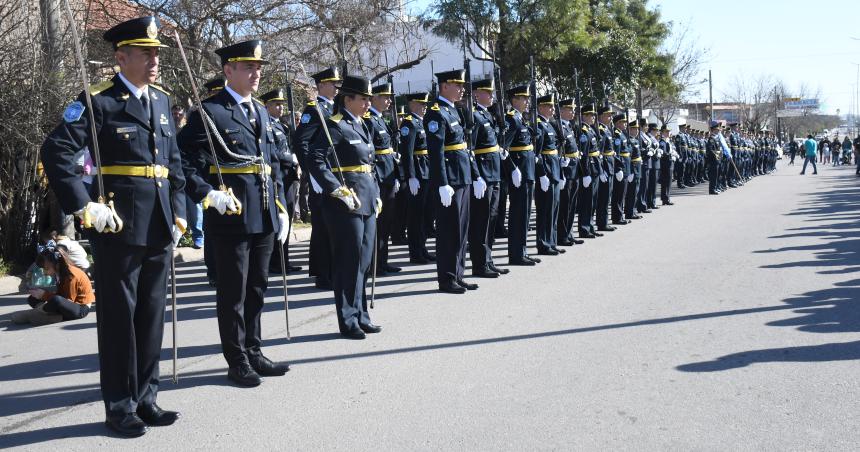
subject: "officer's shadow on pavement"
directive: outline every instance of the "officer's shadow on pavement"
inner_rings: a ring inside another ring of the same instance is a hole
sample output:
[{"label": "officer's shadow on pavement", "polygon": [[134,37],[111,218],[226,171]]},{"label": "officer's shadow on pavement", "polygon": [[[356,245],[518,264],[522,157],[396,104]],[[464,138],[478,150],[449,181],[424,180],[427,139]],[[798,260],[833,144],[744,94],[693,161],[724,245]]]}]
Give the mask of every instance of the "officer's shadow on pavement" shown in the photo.
[{"label": "officer's shadow on pavement", "polygon": [[[770,237],[779,240],[802,237],[816,237],[821,242],[812,245],[792,246],[756,251],[756,253],[774,253],[798,251],[812,252],[815,257],[811,259],[763,266],[762,268],[779,269],[798,267],[827,268],[816,272],[820,274],[853,274],[860,269],[860,223],[854,215],[860,194],[860,187],[853,178],[847,182],[844,175],[834,184],[834,189],[808,194],[812,199],[802,204],[799,208],[786,215],[798,215],[798,211],[815,218],[809,221],[830,217],[833,221],[810,227],[792,228],[790,233]],[[830,333],[860,333],[860,278],[836,283],[833,287],[811,291],[783,300],[799,316],[770,322],[766,326],[793,327],[802,332],[825,334]],[[780,362],[816,362],[860,360],[860,341],[853,341],[746,351],[727,355],[708,361],[681,365],[676,369],[687,372],[713,372],[745,367],[757,363]]]}]

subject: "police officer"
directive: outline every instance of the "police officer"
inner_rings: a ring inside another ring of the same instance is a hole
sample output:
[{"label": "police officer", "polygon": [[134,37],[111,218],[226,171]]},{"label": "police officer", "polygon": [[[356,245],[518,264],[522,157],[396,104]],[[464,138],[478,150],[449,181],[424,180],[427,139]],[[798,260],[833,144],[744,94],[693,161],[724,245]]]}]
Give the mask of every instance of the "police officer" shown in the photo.
[{"label": "police officer", "polygon": [[628,183],[632,181],[630,140],[625,131],[627,123],[625,114],[617,114],[612,117],[613,152],[615,152],[616,168],[620,168],[622,173],[620,178],[616,178],[613,187],[611,199],[611,213],[612,223],[616,225],[622,225],[630,223],[632,221],[624,218],[626,193],[628,189]]},{"label": "police officer", "polygon": [[383,116],[383,112],[388,110],[392,101],[393,92],[391,84],[385,83],[372,88],[373,95],[370,108],[364,115],[364,120],[372,134],[375,152],[374,165],[374,174],[379,185],[380,194],[383,204],[377,223],[377,235],[376,239],[377,255],[377,273],[382,274],[401,272],[401,268],[388,264],[388,245],[394,226],[396,213],[395,204],[395,198],[400,186],[398,162],[399,157],[394,150],[396,137],[393,132],[397,131],[396,118],[392,118],[393,128],[388,125]]},{"label": "police officer", "polygon": [[505,115],[506,127],[506,133],[504,139],[504,147],[510,154],[506,161],[506,171],[510,174],[509,181],[509,198],[510,208],[508,222],[508,256],[510,265],[532,266],[541,261],[539,258],[529,257],[527,251],[527,235],[529,223],[529,201],[533,195],[535,171],[535,159],[534,146],[532,142],[532,133],[524,122],[523,113],[529,109],[529,88],[526,84],[509,89],[506,94],[513,108]]},{"label": "police officer", "polygon": [[719,122],[715,121],[710,121],[709,126],[710,130],[710,134],[707,141],[705,158],[708,172],[709,188],[709,194],[713,195],[717,195],[721,192],[718,187],[718,170],[722,154],[719,144],[716,137],[720,126]]},{"label": "police officer", "polygon": [[579,148],[576,130],[577,126],[574,122],[575,100],[571,98],[559,101],[561,123],[555,125],[561,143],[562,161],[562,173],[564,181],[560,189],[557,241],[560,246],[570,246],[584,243],[583,240],[574,237],[575,227],[575,216],[578,206],[578,198],[581,185],[583,170],[580,166],[582,158]]},{"label": "police officer", "polygon": [[[227,84],[219,93],[204,100],[202,105],[213,126],[210,130],[221,137],[216,148],[225,186],[232,190],[234,198],[225,198],[224,192],[218,190],[217,168],[213,166],[203,174],[193,165],[184,165],[189,194],[196,203],[205,200],[209,205],[203,219],[208,225],[208,244],[214,246],[218,282],[216,290],[216,308],[223,355],[228,365],[228,379],[241,386],[251,387],[261,384],[261,376],[280,376],[288,372],[287,364],[273,362],[263,355],[260,322],[268,280],[268,267],[276,238],[282,245],[286,238],[289,221],[282,184],[274,182],[281,180],[279,154],[271,118],[262,103],[251,96],[257,90],[263,63],[261,41],[252,39],[215,50],[220,58]],[[179,135],[179,144],[186,156],[209,152],[207,133],[200,110],[191,114],[188,124]]]},{"label": "police officer", "polygon": [[400,147],[402,171],[408,187],[409,196],[407,207],[407,235],[410,263],[426,264],[435,260],[435,256],[429,253],[426,247],[427,234],[425,216],[430,205],[428,201],[430,172],[426,133],[424,129],[424,116],[426,111],[429,95],[425,92],[409,94],[406,96],[410,113],[404,117],[400,127],[401,143]]},{"label": "police officer", "polygon": [[688,147],[689,144],[684,133],[684,125],[680,125],[678,134],[674,136],[672,142],[676,151],[679,155],[678,159],[674,164],[674,175],[678,189],[682,189],[686,188],[685,181],[685,174],[686,168],[689,162]]},{"label": "police officer", "polygon": [[580,166],[583,176],[578,203],[578,233],[580,238],[593,238],[602,236],[602,233],[596,231],[594,224],[594,209],[596,204],[598,188],[597,180],[605,178],[604,171],[601,164],[602,158],[598,145],[597,133],[593,125],[596,112],[594,104],[588,104],[581,107],[582,124],[580,124],[579,145],[581,155]]},{"label": "police officer", "polygon": [[603,176],[599,178],[596,208],[596,222],[598,231],[615,231],[615,227],[609,225],[609,211],[615,180],[620,182],[623,178],[623,172],[620,161],[616,161],[616,153],[613,147],[613,128],[610,121],[615,112],[608,106],[598,108],[598,147],[602,156],[602,165],[604,172]]},{"label": "police officer", "polygon": [[434,201],[438,199],[437,210],[437,280],[440,291],[458,294],[477,289],[478,285],[464,281],[465,258],[468,235],[470,190],[480,199],[486,192],[486,184],[480,176],[475,162],[468,149],[462,120],[454,103],[461,100],[464,92],[464,70],[460,69],[435,74],[439,83],[439,95],[437,101],[426,114],[424,125],[427,136],[429,156],[431,195]]},{"label": "police officer", "polygon": [[535,175],[540,185],[535,194],[536,216],[536,234],[538,255],[557,255],[567,251],[558,248],[557,237],[558,207],[562,177],[556,130],[550,121],[554,114],[555,97],[551,94],[537,98],[537,104],[538,114],[536,128],[536,150],[540,150],[535,163]]},{"label": "police officer", "polygon": [[[335,67],[331,67],[310,76],[315,80],[317,94],[316,99],[308,102],[302,114],[294,138],[294,152],[298,155],[300,163],[303,167],[307,167],[305,160],[309,144],[319,132],[321,122],[317,110],[317,106],[323,117],[327,118],[333,114],[334,104],[333,100],[338,91],[336,83],[342,80],[339,70]],[[308,195],[308,203],[311,215],[312,228],[309,249],[309,275],[315,277],[315,287],[329,291],[332,287],[330,279],[331,263],[330,258],[331,254],[326,227],[325,219],[320,208],[325,195],[317,181],[309,176],[308,184],[310,188]]]},{"label": "police officer", "polygon": [[[301,173],[298,163],[298,158],[291,150],[290,136],[289,129],[280,121],[283,116],[286,99],[282,89],[275,89],[260,96],[260,100],[264,103],[270,118],[280,164],[281,178],[275,182],[282,185],[286,200],[285,209],[292,224]],[[289,256],[289,242],[290,238],[288,233],[282,246],[284,251],[285,269],[287,273],[300,271],[302,267],[290,265]],[[270,261],[269,272],[278,274],[281,272],[279,252],[273,252]]]},{"label": "police officer", "polygon": [[639,145],[642,162],[641,175],[636,204],[636,208],[639,214],[652,212],[649,207],[650,175],[653,162],[653,150],[651,140],[647,131],[647,119],[640,117],[638,121],[639,131],[637,138]]},{"label": "police officer", "polygon": [[320,186],[322,194],[320,206],[324,217],[332,254],[332,282],[340,332],[343,336],[352,339],[364,339],[367,333],[380,333],[381,327],[372,323],[368,313],[365,291],[368,272],[373,257],[373,238],[376,233],[376,223],[382,204],[373,167],[375,160],[373,134],[362,118],[371,106],[372,91],[369,81],[364,77],[345,76],[337,100],[337,113],[326,119],[324,126],[329,131],[331,143],[325,133],[318,133],[310,146],[306,160],[308,170]]},{"label": "police officer", "polygon": [[655,210],[661,208],[656,204],[657,196],[657,187],[659,182],[662,169],[662,162],[663,158],[657,123],[648,123],[648,139],[650,143],[651,161],[651,165],[648,184],[647,205],[649,210]]},{"label": "police officer", "polygon": [[625,195],[624,210],[625,219],[632,220],[644,218],[636,212],[636,206],[639,199],[638,192],[641,181],[643,157],[642,157],[639,124],[637,120],[631,120],[627,125],[630,135],[629,139],[630,159],[630,174],[627,180],[628,182]]},{"label": "police officer", "polygon": [[661,160],[660,181],[661,189],[660,196],[662,205],[673,205],[670,198],[670,194],[674,159],[669,128],[664,124],[660,129],[661,135],[659,145],[661,152]]},{"label": "police officer", "polygon": [[469,251],[473,275],[477,277],[495,278],[502,274],[508,273],[508,269],[500,269],[495,266],[492,257],[492,248],[495,241],[495,229],[499,211],[499,201],[502,161],[502,154],[497,140],[499,127],[495,117],[490,111],[494,97],[494,79],[475,81],[471,85],[475,100],[472,135],[473,151],[480,176],[487,185],[486,191],[480,199],[474,191],[471,200],[471,216],[469,226]]},{"label": "police officer", "polygon": [[[103,38],[112,43],[120,72],[110,80],[89,87],[97,137],[93,137],[84,92],[65,109],[62,122],[48,135],[41,149],[41,158],[47,177],[64,211],[77,216],[94,229],[89,235],[98,285],[96,306],[101,390],[106,413],[106,426],[125,436],[139,436],[145,434],[149,425],[171,425],[180,416],[177,412],[162,410],[156,402],[159,385],[159,359],[162,341],[167,278],[174,247],[185,227],[185,187],[168,93],[152,83],[158,78],[159,53],[158,23],[154,17],[142,17],[118,24],[105,32]],[[95,139],[99,143],[101,165],[98,169],[104,183],[104,201],[95,186],[88,192],[75,170],[75,154],[86,145],[92,150]]]}]

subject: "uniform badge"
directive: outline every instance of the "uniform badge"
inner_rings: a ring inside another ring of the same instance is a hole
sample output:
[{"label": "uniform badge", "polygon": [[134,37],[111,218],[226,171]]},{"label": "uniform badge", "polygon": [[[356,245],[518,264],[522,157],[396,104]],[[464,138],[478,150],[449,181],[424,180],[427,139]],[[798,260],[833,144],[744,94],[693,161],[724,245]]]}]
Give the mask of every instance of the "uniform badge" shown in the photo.
[{"label": "uniform badge", "polygon": [[158,31],[154,17],[147,28],[147,35],[149,39],[156,39],[157,37]]},{"label": "uniform badge", "polygon": [[254,58],[258,58],[257,59],[261,58],[262,54],[261,46],[259,45],[257,45],[254,50]]},{"label": "uniform badge", "polygon": [[621,140],[619,139],[615,139],[614,143],[616,146],[620,146],[621,144]]},{"label": "uniform badge", "polygon": [[587,140],[587,136],[584,134],[583,133],[580,137],[580,142],[585,143]]},{"label": "uniform badge", "polygon": [[70,104],[67,107],[64,111],[63,116],[64,121],[68,123],[72,123],[78,121],[82,115],[85,110],[85,106],[79,101],[75,101]]},{"label": "uniform badge", "polygon": [[306,124],[309,123],[311,117],[309,113],[304,113],[301,117],[300,121],[302,124]]},{"label": "uniform badge", "polygon": [[400,129],[400,131],[402,136],[408,136],[409,132],[409,128],[405,126]]},{"label": "uniform badge", "polygon": [[439,130],[439,126],[438,122],[434,120],[435,121],[430,121],[428,124],[428,130],[432,133],[434,133],[438,131]]}]

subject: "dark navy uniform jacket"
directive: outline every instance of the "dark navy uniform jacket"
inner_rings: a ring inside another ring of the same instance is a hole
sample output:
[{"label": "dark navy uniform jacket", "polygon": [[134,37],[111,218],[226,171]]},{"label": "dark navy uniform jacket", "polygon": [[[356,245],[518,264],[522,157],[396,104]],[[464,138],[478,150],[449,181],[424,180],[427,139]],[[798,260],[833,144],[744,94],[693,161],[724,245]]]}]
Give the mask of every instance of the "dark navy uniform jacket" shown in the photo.
[{"label": "dark navy uniform jacket", "polygon": [[[242,109],[226,88],[202,102],[203,107],[217,127],[217,132],[232,153],[244,156],[262,156],[262,161],[271,168],[271,175],[264,178],[266,186],[265,191],[259,174],[223,174],[224,183],[242,204],[241,215],[223,215],[212,209],[204,210],[204,224],[212,233],[231,234],[250,234],[277,231],[279,225],[277,217],[279,210],[275,200],[286,206],[283,188],[273,182],[281,179],[280,164],[274,129],[268,114],[262,103],[256,100],[251,102],[259,122],[259,136]],[[188,162],[193,162],[198,154],[211,154],[200,112],[196,110],[191,113],[187,124],[180,132],[178,141],[184,155],[189,155]],[[217,175],[208,170],[202,171],[194,164],[182,163],[188,185],[187,192],[194,202],[201,202],[211,189],[219,189]],[[241,162],[229,157],[213,135],[214,145],[222,168],[242,166]]]},{"label": "dark navy uniform jacket", "polygon": [[628,138],[628,144],[630,155],[630,169],[633,174],[640,175],[643,162],[642,156],[643,156],[640,139],[638,139],[642,136],[641,132],[636,138]]},{"label": "dark navy uniform jacket", "polygon": [[640,132],[636,139],[639,145],[639,154],[642,159],[642,167],[643,171],[650,168],[652,164],[652,158],[647,155],[651,147],[651,143],[648,136],[647,138],[647,132],[641,131]]},{"label": "dark navy uniform jacket", "polygon": [[[308,164],[307,169],[323,189],[324,200],[322,205],[347,210],[346,204],[329,194],[342,186],[341,174],[347,187],[355,191],[361,203],[361,207],[351,213],[358,215],[371,215],[376,213],[376,200],[379,196],[379,189],[375,176],[372,171],[375,156],[372,133],[366,126],[363,119],[354,118],[349,112],[343,111],[330,117],[326,121],[334,147],[335,157],[324,133],[318,133],[310,145],[306,160]],[[340,168],[347,169],[365,166],[369,171],[342,171],[337,175],[331,170]]]},{"label": "dark navy uniform jacket", "polygon": [[579,153],[579,149],[574,130],[575,125],[569,121],[562,119],[561,124],[560,136],[562,157],[570,159],[568,166],[562,169],[562,173],[566,179],[570,180],[577,177],[578,166],[582,157]]},{"label": "dark navy uniform jacket", "polygon": [[616,153],[615,158],[615,170],[621,169],[623,172],[625,177],[632,173],[631,172],[630,141],[624,131],[616,127],[613,127],[613,149]]},{"label": "dark navy uniform jacket", "polygon": [[[536,177],[547,176],[551,183],[557,183],[561,181],[561,170],[558,141],[555,128],[545,117],[538,116],[537,126],[536,153],[537,159],[535,167],[536,173]],[[555,150],[554,154],[550,153]]]},{"label": "dark navy uniform jacket", "polygon": [[653,154],[651,158],[651,168],[657,170],[661,170],[661,158],[659,150],[661,149],[660,144],[659,145],[661,139],[650,134],[649,133],[648,138],[650,142],[650,149]]},{"label": "dark navy uniform jacket", "polygon": [[393,151],[393,138],[388,125],[380,113],[372,108],[365,114],[364,120],[373,136],[373,142],[375,150],[375,164],[374,169],[377,180],[380,184],[392,185],[399,176],[397,165],[397,156]]},{"label": "dark navy uniform jacket", "polygon": [[604,171],[608,177],[614,177],[614,174],[619,170],[616,168],[615,155],[609,155],[614,153],[611,127],[601,123],[598,123],[597,128],[597,137],[598,145],[597,149],[601,152],[602,160],[602,166]]},{"label": "dark navy uniform jacket", "polygon": [[497,133],[496,135],[497,126],[495,117],[484,107],[479,104],[475,104],[473,115],[474,124],[472,134],[472,142],[474,143],[475,159],[481,177],[488,183],[501,181],[501,156],[498,150],[490,152],[481,152],[485,149],[498,148]]},{"label": "dark navy uniform jacket", "polygon": [[[582,125],[580,131],[579,137],[580,149],[582,155],[581,166],[583,169],[583,177],[588,176],[595,180],[604,172],[601,164],[602,158],[598,144],[597,134],[592,126],[588,125]],[[595,153],[598,155],[588,156]]]},{"label": "dark navy uniform jacket", "polygon": [[[528,127],[524,124],[522,114],[516,110],[513,109],[506,114],[505,119],[507,125],[506,132],[504,139],[504,147],[509,150],[509,157],[507,160],[509,163],[509,172],[513,171],[513,165],[520,169],[523,181],[535,181],[535,150],[532,141],[532,134]],[[516,148],[522,148],[525,147],[533,147],[526,151],[517,151]]]},{"label": "dark navy uniform jacket", "polygon": [[[106,201],[113,200],[118,215],[124,224],[122,231],[112,235],[125,244],[143,246],[151,244],[150,238],[168,239],[175,218],[185,218],[185,184],[168,93],[153,85],[148,86],[151,120],[147,120],[142,106],[118,75],[110,80],[90,87],[102,166],[126,165],[135,166],[159,165],[169,169],[168,179],[125,176],[103,175]],[[51,186],[64,212],[71,214],[84,208],[88,202],[97,200],[97,184],[93,183],[88,194],[76,167],[75,154],[86,145],[93,149],[89,119],[83,92],[66,110],[63,121],[47,137],[41,149],[41,159]]]},{"label": "dark navy uniform jacket", "polygon": [[[401,133],[401,142],[400,147],[402,171],[406,179],[413,178],[421,180],[428,180],[430,176],[429,163],[429,157],[427,151],[427,136],[424,128],[423,119],[413,113],[405,117],[401,122],[400,135]],[[421,155],[416,155],[417,151]]]},{"label": "dark navy uniform jacket", "polygon": [[318,96],[316,100],[308,102],[300,118],[300,123],[297,127],[293,141],[293,150],[297,155],[301,165],[306,166],[305,158],[307,157],[309,145],[319,130],[321,124],[317,110],[317,104],[324,118],[330,117],[333,113],[333,104],[324,97]]},{"label": "dark navy uniform jacket", "polygon": [[671,145],[669,141],[661,136],[659,143],[659,147],[663,152],[661,158],[661,167],[664,169],[669,168],[670,170],[673,164],[671,158]]},{"label": "dark navy uniform jacket", "polygon": [[291,148],[289,129],[284,126],[277,118],[271,118],[271,122],[277,150],[278,158],[280,162],[281,178],[280,182],[284,185],[285,195],[286,193],[286,188],[296,181],[298,181],[298,164],[293,162],[293,154]]},{"label": "dark navy uniform jacket", "polygon": [[[465,132],[457,109],[445,100],[441,98],[427,111],[424,120],[424,126],[427,136],[429,155],[430,178],[434,185],[441,186],[447,185],[454,186],[470,185],[478,176],[478,170],[469,150],[465,145]],[[454,147],[461,149],[445,151],[446,147],[450,149]]]}]

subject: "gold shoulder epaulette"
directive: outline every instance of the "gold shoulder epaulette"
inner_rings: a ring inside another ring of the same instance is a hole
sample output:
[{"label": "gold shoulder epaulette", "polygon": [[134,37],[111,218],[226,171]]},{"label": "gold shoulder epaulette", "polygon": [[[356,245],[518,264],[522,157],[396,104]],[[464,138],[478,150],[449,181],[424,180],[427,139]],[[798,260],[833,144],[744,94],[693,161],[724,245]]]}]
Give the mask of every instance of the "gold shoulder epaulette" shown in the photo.
[{"label": "gold shoulder epaulette", "polygon": [[432,107],[431,105],[431,110],[438,111],[440,111],[440,108],[438,103],[434,103]]},{"label": "gold shoulder epaulette", "polygon": [[514,110],[511,110],[507,112],[507,115],[512,116],[516,115],[515,114]]},{"label": "gold shoulder epaulette", "polygon": [[90,95],[95,95],[108,89],[113,86],[113,81],[109,80],[103,82],[97,83],[89,86]]},{"label": "gold shoulder epaulette", "polygon": [[621,133],[622,132],[618,129],[616,129],[615,131],[614,129],[614,134],[616,135],[620,135]]},{"label": "gold shoulder epaulette", "polygon": [[362,117],[365,119],[370,119],[371,117],[371,115],[369,111],[365,113]]},{"label": "gold shoulder epaulette", "polygon": [[407,115],[404,119],[407,121],[412,121],[413,119],[412,115]]},{"label": "gold shoulder epaulette", "polygon": [[586,126],[584,124],[581,128],[583,132],[588,132],[589,130],[590,129]]},{"label": "gold shoulder epaulette", "polygon": [[171,93],[159,85],[151,84],[149,86],[154,88],[159,91],[160,91],[165,94],[169,94]]},{"label": "gold shoulder epaulette", "polygon": [[312,107],[316,106],[316,102],[314,101],[308,101],[307,104],[307,106],[311,106]]},{"label": "gold shoulder epaulette", "polygon": [[337,113],[329,118],[331,120],[336,123],[339,123],[343,118],[343,117],[341,113]]},{"label": "gold shoulder epaulette", "polygon": [[537,123],[542,123],[542,121],[539,117],[537,120]]}]

